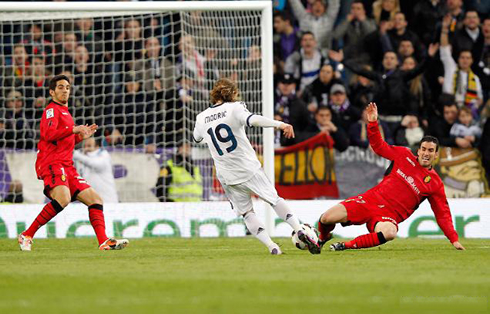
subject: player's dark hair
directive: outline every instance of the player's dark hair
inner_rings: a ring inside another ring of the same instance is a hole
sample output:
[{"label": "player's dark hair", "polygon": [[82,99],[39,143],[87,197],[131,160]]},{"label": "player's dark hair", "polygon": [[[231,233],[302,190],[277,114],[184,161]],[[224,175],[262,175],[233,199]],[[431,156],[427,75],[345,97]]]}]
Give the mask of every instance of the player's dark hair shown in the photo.
[{"label": "player's dark hair", "polygon": [[427,135],[421,139],[419,146],[419,148],[421,147],[422,143],[427,142],[431,142],[436,144],[436,152],[438,151],[439,147],[439,142],[437,138],[433,136]]},{"label": "player's dark hair", "polygon": [[70,84],[70,82],[69,78],[65,75],[56,75],[50,80],[49,85],[49,90],[53,90],[54,91],[56,90],[57,82],[61,80],[65,80],[69,82]]},{"label": "player's dark hair", "polygon": [[231,102],[235,101],[238,93],[238,88],[236,84],[232,81],[228,79],[224,78],[218,80],[215,84],[210,94],[210,99],[212,104],[220,103]]}]

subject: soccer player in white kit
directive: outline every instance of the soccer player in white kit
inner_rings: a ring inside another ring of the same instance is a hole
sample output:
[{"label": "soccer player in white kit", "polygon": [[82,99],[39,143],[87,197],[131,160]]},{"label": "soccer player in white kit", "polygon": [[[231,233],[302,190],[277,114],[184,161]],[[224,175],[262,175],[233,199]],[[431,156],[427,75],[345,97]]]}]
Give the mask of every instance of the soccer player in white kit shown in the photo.
[{"label": "soccer player in white kit", "polygon": [[268,247],[270,253],[274,255],[282,254],[278,245],[272,241],[264,226],[254,213],[252,201],[252,193],[258,196],[272,206],[279,217],[289,224],[298,234],[299,238],[308,245],[310,251],[321,251],[318,243],[304,232],[297,218],[291,211],[284,200],[279,197],[275,188],[266,176],[246,134],[244,126],[273,127],[279,128],[288,139],[294,137],[294,131],[291,125],[250,113],[247,109],[245,103],[237,101],[239,92],[237,86],[231,81],[227,79],[219,79],[211,92],[211,98],[212,106],[197,115],[193,136],[195,142],[199,143],[203,141],[207,144],[216,167],[217,176],[236,213],[242,216],[249,231]]}]

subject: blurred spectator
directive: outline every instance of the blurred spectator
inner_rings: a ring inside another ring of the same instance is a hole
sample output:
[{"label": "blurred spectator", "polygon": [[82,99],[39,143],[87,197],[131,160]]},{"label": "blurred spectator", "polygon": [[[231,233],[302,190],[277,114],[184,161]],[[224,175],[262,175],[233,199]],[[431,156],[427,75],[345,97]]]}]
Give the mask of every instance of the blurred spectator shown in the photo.
[{"label": "blurred spectator", "polygon": [[[428,125],[429,118],[435,115],[433,105],[431,101],[431,93],[427,82],[422,74],[418,75],[418,76],[407,82],[409,91],[413,102],[416,104],[417,112],[418,115],[422,120],[424,127],[427,127]],[[410,71],[416,68],[417,62],[413,57],[408,57],[403,60],[401,68],[402,71]]]},{"label": "blurred spectator", "polygon": [[100,67],[95,65],[87,48],[81,45],[76,48],[73,69],[73,75],[72,88],[76,89],[76,94],[77,94],[84,98],[76,100],[74,106],[69,107],[75,120],[76,124],[90,124],[94,123],[95,116],[100,113],[95,111],[98,110],[104,96],[102,92],[103,84],[103,78],[104,74]]},{"label": "blurred spectator", "polygon": [[478,117],[478,109],[482,103],[483,97],[482,87],[478,76],[470,69],[473,62],[471,51],[464,50],[460,51],[458,58],[458,65],[456,63],[451,55],[451,48],[448,41],[448,37],[450,17],[446,16],[443,21],[443,25],[441,33],[441,49],[440,53],[444,68],[444,77],[443,92],[455,95],[456,102],[459,107],[466,106],[472,110],[474,116]]},{"label": "blurred spectator", "polygon": [[173,88],[175,79],[174,74],[174,68],[172,62],[163,56],[162,53],[161,45],[158,39],[154,37],[146,38],[144,59],[136,61],[135,68],[135,72],[143,72],[144,88],[147,91],[160,91]]},{"label": "blurred spectator", "polygon": [[451,38],[455,32],[463,27],[464,14],[463,7],[463,1],[461,0],[447,0],[446,7],[447,5],[447,11],[450,17],[448,29],[448,32]]},{"label": "blurred spectator", "polygon": [[286,61],[285,67],[284,69],[286,73],[292,73],[294,76],[300,83],[299,91],[302,92],[306,86],[312,83],[317,78],[321,68],[328,61],[317,47],[317,42],[312,32],[306,32],[302,34],[301,41],[301,49],[290,55]]},{"label": "blurred spectator", "polygon": [[26,114],[25,109],[24,97],[20,91],[12,90],[7,94],[5,108],[0,114],[3,119],[0,123],[4,128],[0,127],[2,141],[1,145],[4,147],[20,149],[32,149],[35,145],[35,134],[32,123],[32,115]]},{"label": "blurred spectator", "polygon": [[48,77],[50,73],[47,70],[45,66],[45,60],[43,56],[33,56],[32,61],[31,72],[29,78],[26,80],[24,88],[26,92],[25,96],[28,98],[49,97],[46,91],[49,83]]},{"label": "blurred spectator", "polygon": [[312,113],[316,113],[318,108],[321,106],[327,106],[329,101],[329,95],[331,87],[335,84],[343,84],[343,82],[335,77],[334,71],[331,65],[322,65],[318,78],[306,87],[302,97],[308,107],[308,110]]},{"label": "blurred spectator", "polygon": [[453,58],[455,59],[459,56],[461,51],[471,51],[473,58],[477,58],[481,55],[484,43],[484,36],[482,31],[480,27],[480,20],[477,12],[473,10],[466,12],[463,24],[465,26],[461,29],[456,31],[453,36],[451,40]]},{"label": "blurred spectator", "polygon": [[457,138],[462,138],[470,142],[473,147],[477,146],[482,133],[482,129],[481,128],[476,121],[473,120],[472,113],[470,109],[466,107],[462,107],[459,111],[458,116],[458,121],[453,124],[450,131],[450,136]]},{"label": "blurred spectator", "polygon": [[55,58],[55,73],[59,73],[71,67],[75,60],[75,52],[78,45],[77,37],[74,32],[68,32],[64,34],[62,44],[62,50],[58,52]]},{"label": "blurred spectator", "polygon": [[399,0],[376,0],[373,4],[373,15],[376,22],[379,25],[381,21],[388,21],[392,20],[395,16],[396,13],[401,11],[400,8]]},{"label": "blurred spectator", "polygon": [[475,56],[475,63],[473,67],[474,71],[480,79],[482,85],[482,89],[484,93],[483,96],[485,103],[490,97],[490,16],[483,20],[482,32],[484,37],[484,41],[482,49],[481,54]]},{"label": "blurred spectator", "polygon": [[353,59],[357,62],[365,63],[369,60],[369,56],[365,54],[363,46],[364,40],[363,40],[366,35],[371,33],[376,30],[376,24],[374,20],[366,16],[366,12],[362,1],[356,0],[351,5],[350,13],[348,14],[346,19],[336,27],[332,37],[337,40],[343,40],[345,59]]},{"label": "blurred spectator", "polygon": [[[370,71],[366,71],[361,67],[354,63],[349,62],[349,60],[345,61],[345,65],[355,73],[375,81],[377,88],[377,92],[375,98],[377,102],[380,118],[387,123],[393,133],[395,133],[403,117],[408,114],[416,114],[417,109],[411,99],[406,83],[422,73],[424,69],[426,61],[422,61],[417,67],[409,71],[403,71],[398,68],[398,58],[394,52],[386,52],[383,59],[383,65],[384,71],[380,72]],[[431,59],[437,51],[438,45],[431,45],[428,52],[428,55]],[[331,54],[331,58],[333,57],[337,60],[343,60],[343,53]]]},{"label": "blurred spectator", "polygon": [[336,118],[339,122],[339,126],[344,130],[349,130],[351,125],[359,120],[361,116],[361,110],[351,105],[351,104],[347,96],[346,90],[344,86],[340,84],[335,84],[331,87],[330,94],[329,107],[331,108]]},{"label": "blurred spectator", "polygon": [[116,62],[124,61],[124,67],[123,71],[129,71],[134,69],[134,65],[135,61],[140,60],[143,55],[144,44],[142,36],[142,32],[140,20],[134,18],[130,18],[124,21],[124,30],[119,35],[116,39],[114,49],[114,57]]},{"label": "blurred spectator", "polygon": [[191,144],[184,142],[178,146],[177,152],[172,159],[167,160],[164,167],[162,167],[156,185],[156,195],[161,202],[197,202],[202,200],[203,192],[202,178],[199,167],[194,164],[191,155]]},{"label": "blurred spectator", "polygon": [[282,132],[279,132],[280,136],[280,144],[283,146],[290,146],[303,141],[309,137],[311,131],[312,123],[310,116],[305,104],[296,94],[296,85],[294,77],[290,74],[285,74],[279,78],[278,87],[276,90],[274,110],[276,119],[292,125],[295,131],[295,138],[287,139],[282,136]]},{"label": "blurred spectator", "polygon": [[8,191],[2,201],[2,203],[10,203],[14,204],[18,203],[22,203],[24,202],[23,193],[23,186],[21,181],[17,180],[13,180],[9,185]]},{"label": "blurred spectator", "polygon": [[104,203],[118,203],[119,201],[114,178],[111,157],[109,153],[100,147],[100,141],[92,137],[83,141],[83,150],[75,150],[73,154],[73,160],[80,175],[90,184],[101,197]]},{"label": "blurred spectator", "polygon": [[[356,107],[360,109],[365,107],[369,103],[374,101],[374,97],[376,93],[376,89],[373,81],[361,75],[355,74],[351,79],[351,83],[349,87],[351,104]],[[372,67],[366,65],[361,68],[367,71],[372,71]]]},{"label": "blurred spectator", "polygon": [[35,56],[39,55],[50,60],[54,55],[54,47],[52,43],[48,40],[47,40],[40,24],[31,24],[26,38],[23,39],[22,42],[25,45],[28,56]]},{"label": "blurred spectator", "polygon": [[86,18],[81,18],[76,20],[77,37],[78,41],[82,43],[88,50],[92,54],[94,59],[94,63],[98,63],[102,61],[104,57],[104,47],[103,42],[101,36],[94,31],[94,22],[93,18],[88,17]]},{"label": "blurred spectator", "polygon": [[9,88],[19,87],[23,85],[25,80],[29,75],[31,70],[30,68],[31,64],[25,46],[22,44],[16,44],[14,46],[11,64],[6,66],[4,69],[3,78],[3,87],[8,89]]},{"label": "blurred spectator", "polygon": [[395,14],[393,21],[393,29],[389,30],[388,33],[393,50],[394,51],[398,51],[401,41],[406,40],[411,42],[418,60],[421,60],[424,52],[425,52],[425,48],[417,35],[413,32],[407,29],[408,24],[406,20],[405,15],[401,11]]},{"label": "blurred spectator", "polygon": [[116,97],[114,106],[111,106],[113,110],[110,118],[113,120],[106,124],[116,127],[123,136],[125,145],[133,146],[139,146],[145,144],[149,136],[148,131],[154,126],[152,121],[148,121],[153,118],[152,114],[154,110],[153,94],[142,91],[142,86],[141,77],[137,76],[134,72],[125,73],[125,91],[123,96]]},{"label": "blurred spectator", "polygon": [[[367,127],[368,123],[367,116],[367,103],[362,112],[362,116],[360,120],[350,126],[349,132],[350,144],[353,146],[357,146],[363,148],[368,148],[370,144],[367,136]],[[394,144],[393,137],[392,139],[391,133],[388,127],[384,122],[380,120],[378,125],[382,138],[390,145]]]},{"label": "blurred spectator", "polygon": [[486,104],[484,109],[482,112],[482,117],[486,118],[486,123],[484,124],[481,139],[479,148],[482,156],[482,164],[486,171],[486,177],[488,182],[490,182],[490,99]]},{"label": "blurred spectator", "polygon": [[471,147],[471,143],[467,140],[463,138],[455,138],[450,136],[450,131],[453,125],[457,121],[458,113],[458,108],[455,102],[454,96],[450,94],[442,94],[439,99],[439,101],[442,107],[443,116],[436,118],[430,122],[430,135],[437,137],[441,146],[454,147],[467,148]]},{"label": "blurred spectator", "polygon": [[424,131],[420,125],[418,117],[413,115],[408,115],[402,118],[401,127],[397,131],[395,138],[395,143],[396,145],[409,147],[411,150],[415,152],[419,146],[420,142],[424,135]]},{"label": "blurred spectator", "polygon": [[316,0],[312,2],[311,13],[307,12],[300,0],[289,0],[293,13],[298,21],[302,32],[311,32],[318,42],[318,46],[322,51],[330,48],[331,40],[330,33],[332,32],[340,7],[340,0],[328,0],[328,5],[325,4],[324,0]]},{"label": "blurred spectator", "polygon": [[421,0],[416,3],[413,8],[413,12],[412,19],[410,22],[410,27],[419,37],[425,46],[427,46],[431,43],[439,40],[436,36],[437,25],[439,24],[443,17],[446,9],[444,0]]},{"label": "blurred spectator", "polygon": [[[183,35],[180,40],[179,47],[182,53],[181,58],[184,59],[179,61],[180,67],[184,66],[185,64],[185,68],[181,68],[181,73],[193,78],[197,81],[199,85],[203,85],[206,78],[205,68],[205,64],[206,60],[196,49],[194,40],[192,36],[188,35]],[[185,62],[182,61],[185,60]]]},{"label": "blurred spectator", "polygon": [[417,60],[421,60],[419,55],[417,58],[415,55],[415,50],[413,44],[410,40],[402,40],[399,45],[398,48],[398,53],[399,61],[401,62],[406,59],[406,58],[411,57],[415,58]]},{"label": "blurred spectator", "polygon": [[339,125],[337,121],[334,122],[332,112],[330,108],[325,106],[319,106],[315,114],[316,128],[316,132],[323,132],[331,136],[334,141],[334,148],[341,152],[345,151],[349,145],[349,139],[344,129]]},{"label": "blurred spectator", "polygon": [[294,27],[289,14],[283,12],[274,14],[274,55],[281,60],[282,64],[281,66],[284,67],[284,62],[294,51],[299,49],[301,39],[298,30]]}]

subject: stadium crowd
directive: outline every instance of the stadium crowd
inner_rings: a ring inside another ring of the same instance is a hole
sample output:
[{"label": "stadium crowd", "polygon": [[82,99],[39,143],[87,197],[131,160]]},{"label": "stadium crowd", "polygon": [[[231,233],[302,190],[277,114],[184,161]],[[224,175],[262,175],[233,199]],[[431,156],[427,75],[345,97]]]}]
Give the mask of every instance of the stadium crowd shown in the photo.
[{"label": "stadium crowd", "polygon": [[[490,170],[490,12],[490,3],[477,0],[279,0],[274,2],[274,107],[275,117],[293,125],[297,135],[295,139],[285,139],[277,132],[276,145],[286,146],[295,144],[324,131],[335,139],[335,148],[342,152],[350,145],[368,147],[364,106],[373,100],[378,103],[381,133],[388,143],[414,148],[424,135],[435,135],[445,147],[479,148],[488,177]],[[181,35],[179,14],[102,18],[84,18],[36,23],[11,22],[2,24],[0,66],[0,82],[4,101],[0,115],[0,146],[19,149],[34,149],[39,135],[39,119],[47,100],[47,83],[52,75],[64,74],[71,78],[73,90],[70,108],[77,124],[96,123],[102,127],[103,145],[141,146],[151,153],[158,148],[178,145],[179,134],[184,127],[184,107],[192,108],[195,99],[205,99],[212,82],[223,75],[247,84],[240,87],[245,101],[257,101],[253,90],[260,86],[260,47],[251,44],[243,58],[224,56],[217,47],[233,47],[223,35],[202,27],[202,36]],[[190,15],[196,23],[208,23],[203,17],[206,13],[195,12]],[[208,42],[196,42],[208,38]]]}]

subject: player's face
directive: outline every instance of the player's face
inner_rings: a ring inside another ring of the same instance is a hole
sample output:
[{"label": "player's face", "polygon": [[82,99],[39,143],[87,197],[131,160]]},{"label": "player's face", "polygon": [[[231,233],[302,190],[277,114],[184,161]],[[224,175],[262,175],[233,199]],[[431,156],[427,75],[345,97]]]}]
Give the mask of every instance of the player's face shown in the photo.
[{"label": "player's face", "polygon": [[52,90],[49,91],[51,96],[55,102],[63,104],[67,104],[70,94],[70,90],[71,86],[69,82],[65,80],[59,80],[54,91]]},{"label": "player's face", "polygon": [[438,156],[438,152],[436,150],[437,146],[435,143],[431,142],[422,142],[417,152],[418,157],[418,161],[421,166],[425,168],[430,168],[437,157]]}]

